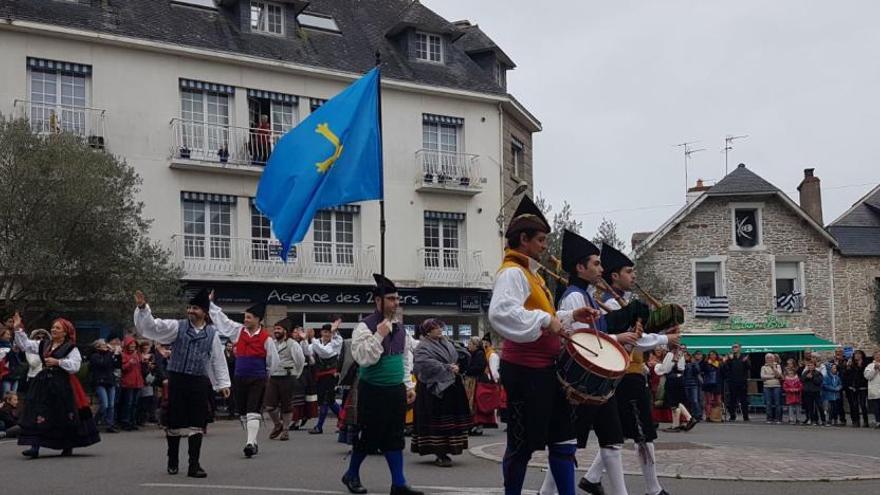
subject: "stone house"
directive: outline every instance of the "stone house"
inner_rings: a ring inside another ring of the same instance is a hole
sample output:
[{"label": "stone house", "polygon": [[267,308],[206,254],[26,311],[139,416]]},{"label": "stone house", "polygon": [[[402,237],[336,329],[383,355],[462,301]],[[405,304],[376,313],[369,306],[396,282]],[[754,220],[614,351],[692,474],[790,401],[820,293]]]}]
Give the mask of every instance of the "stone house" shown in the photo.
[{"label": "stone house", "polygon": [[[822,223],[820,182],[808,168],[800,185],[800,204],[796,203],[778,188],[741,165],[712,187],[700,185],[689,190],[687,204],[647,238],[634,240],[634,254],[639,280],[643,288],[662,301],[681,305],[686,310],[685,341],[691,349],[727,351],[734,341],[741,342],[745,352],[777,352],[832,349],[838,345],[868,347],[873,294],[880,256],[872,251],[857,255],[859,236],[851,232],[858,222],[874,221],[873,227],[880,232],[880,217],[872,204],[880,195],[866,197],[827,230]],[[850,236],[839,240],[834,232],[834,225]]]}]

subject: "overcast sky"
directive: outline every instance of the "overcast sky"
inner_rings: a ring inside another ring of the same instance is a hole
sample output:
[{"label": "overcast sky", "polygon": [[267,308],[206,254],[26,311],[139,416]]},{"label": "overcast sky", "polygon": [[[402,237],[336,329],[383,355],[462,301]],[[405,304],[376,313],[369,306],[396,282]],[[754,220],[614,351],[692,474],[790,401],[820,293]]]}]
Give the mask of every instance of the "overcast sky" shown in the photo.
[{"label": "overcast sky", "polygon": [[749,138],[735,141],[729,159],[732,170],[740,161],[798,201],[796,189],[806,167],[814,167],[821,180],[825,223],[829,223],[880,181],[877,153],[880,140],[880,2],[870,1],[649,1],[422,0],[424,4],[449,20],[468,19],[480,25],[519,66],[508,74],[508,89],[543,122],[543,131],[534,137],[535,189],[552,202],[555,211],[567,200],[584,225],[583,233],[592,236],[603,216],[614,221],[627,244],[632,232],[655,230],[684,203],[685,180],[682,150],[673,145],[686,141],[699,141],[694,147],[707,149],[692,156],[688,176],[692,186],[697,177],[715,182],[724,176],[723,142],[725,134],[748,134]]}]

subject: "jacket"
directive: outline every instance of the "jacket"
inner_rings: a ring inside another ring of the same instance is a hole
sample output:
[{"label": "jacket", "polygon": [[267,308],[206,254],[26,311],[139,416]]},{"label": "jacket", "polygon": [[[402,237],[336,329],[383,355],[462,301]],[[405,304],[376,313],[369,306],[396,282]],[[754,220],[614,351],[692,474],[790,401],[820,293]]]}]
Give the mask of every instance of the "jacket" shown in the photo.
[{"label": "jacket", "polygon": [[840,376],[829,372],[823,379],[822,392],[821,396],[822,400],[831,402],[840,399],[840,392],[842,389],[842,380]]},{"label": "jacket", "polygon": [[805,370],[801,376],[801,380],[803,383],[803,392],[816,393],[821,392],[823,381],[823,377],[818,369],[810,371]]},{"label": "jacket", "polygon": [[865,374],[867,363],[863,362],[862,365],[858,365],[853,359],[848,367],[847,366],[848,371],[851,375],[852,384],[850,385],[855,389],[861,389],[863,390],[869,388]]},{"label": "jacket", "polygon": [[761,377],[764,383],[764,388],[775,388],[781,386],[781,380],[777,377],[782,375],[782,369],[778,364],[770,365],[764,364],[761,369]]},{"label": "jacket", "polygon": [[116,383],[116,378],[113,371],[121,366],[121,361],[120,356],[110,351],[95,351],[89,358],[89,369],[93,386],[114,386]]},{"label": "jacket", "polygon": [[[121,357],[122,376],[120,382],[121,388],[135,388],[139,389],[144,386],[144,382],[141,365],[141,355],[136,348],[134,352],[129,352],[123,350]],[[127,348],[130,343],[135,340],[129,336],[124,339],[123,349]]]},{"label": "jacket", "polygon": [[700,363],[691,361],[693,362],[686,363],[683,376],[684,386],[690,388],[700,388]]},{"label": "jacket", "polygon": [[864,371],[864,377],[867,381],[868,391],[868,399],[880,399],[880,363],[872,363],[867,365]]},{"label": "jacket", "polygon": [[726,379],[729,383],[740,384],[747,383],[750,373],[751,367],[749,357],[741,355],[737,359],[731,356],[722,366],[722,371],[725,381]]},{"label": "jacket", "polygon": [[800,378],[797,376],[786,376],[783,380],[783,389],[785,396],[785,405],[797,405],[801,403],[801,393],[803,389],[803,385]]},{"label": "jacket", "polygon": [[721,377],[720,362],[715,361],[715,365],[706,359],[700,363],[700,368],[702,376],[703,390],[707,392],[716,393],[720,393]]}]

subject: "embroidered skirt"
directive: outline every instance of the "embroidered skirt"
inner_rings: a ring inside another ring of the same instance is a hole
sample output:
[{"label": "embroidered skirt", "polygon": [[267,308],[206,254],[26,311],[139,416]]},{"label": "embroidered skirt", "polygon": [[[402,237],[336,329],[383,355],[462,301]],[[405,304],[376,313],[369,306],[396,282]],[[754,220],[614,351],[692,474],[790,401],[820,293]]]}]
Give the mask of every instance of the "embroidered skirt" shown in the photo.
[{"label": "embroidered skirt", "polygon": [[418,383],[417,388],[417,398],[415,404],[415,419],[411,442],[411,452],[423,455],[458,455],[468,448],[468,431],[472,425],[472,417],[467,398],[465,387],[459,378],[451,386],[444,391],[442,397],[438,397],[430,392],[424,383]]}]

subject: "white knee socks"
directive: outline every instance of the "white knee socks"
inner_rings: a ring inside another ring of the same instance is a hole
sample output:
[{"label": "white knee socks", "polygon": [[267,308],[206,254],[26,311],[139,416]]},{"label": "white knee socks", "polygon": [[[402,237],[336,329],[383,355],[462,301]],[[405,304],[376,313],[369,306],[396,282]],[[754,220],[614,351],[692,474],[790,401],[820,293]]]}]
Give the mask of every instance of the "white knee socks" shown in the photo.
[{"label": "white knee socks", "polygon": [[600,455],[607,474],[608,488],[607,492],[611,495],[627,495],[623,471],[621,451],[622,445],[614,445],[600,449]]},{"label": "white knee socks", "polygon": [[596,455],[590,467],[583,477],[585,479],[590,482],[594,483],[598,483],[601,481],[605,468],[601,451],[601,448],[600,451],[596,453]]},{"label": "white knee socks", "polygon": [[554,495],[558,494],[554,478],[551,471],[548,466],[546,471],[544,480],[541,487],[539,491],[539,495]]},{"label": "white knee socks", "polygon": [[257,444],[257,437],[259,432],[260,424],[260,413],[247,413],[246,418],[247,443],[255,445]]},{"label": "white knee socks", "polygon": [[641,459],[641,467],[646,486],[646,491],[648,495],[655,495],[662,491],[662,488],[657,477],[655,459],[655,450],[653,442],[649,442],[645,444],[647,451],[647,463],[645,459]]}]

